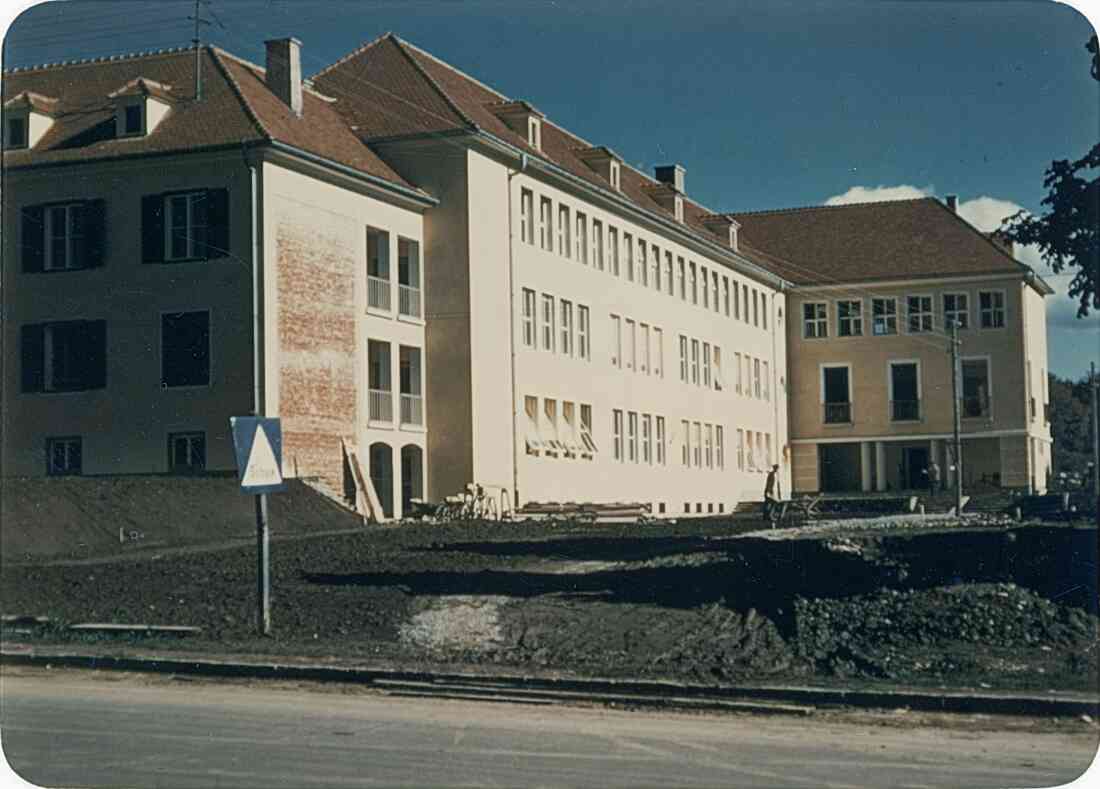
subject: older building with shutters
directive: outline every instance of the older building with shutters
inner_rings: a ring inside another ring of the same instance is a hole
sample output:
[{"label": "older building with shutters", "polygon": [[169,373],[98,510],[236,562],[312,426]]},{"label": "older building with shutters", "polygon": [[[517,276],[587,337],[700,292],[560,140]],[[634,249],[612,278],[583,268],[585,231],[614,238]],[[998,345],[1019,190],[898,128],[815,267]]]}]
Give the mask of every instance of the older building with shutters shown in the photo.
[{"label": "older building with shutters", "polygon": [[[229,472],[235,468],[228,418],[260,411],[282,417],[286,471],[350,496],[355,493],[355,470],[373,475],[377,515],[400,515],[403,503],[424,493],[427,406],[424,401],[423,212],[438,201],[409,183],[357,139],[326,97],[301,82],[296,40],[269,41],[267,70],[210,47],[201,52],[201,94],[197,94],[194,51],[170,51],[18,70],[4,74],[4,348],[2,472],[6,476]],[[254,287],[258,294],[261,381],[254,380]]]}]

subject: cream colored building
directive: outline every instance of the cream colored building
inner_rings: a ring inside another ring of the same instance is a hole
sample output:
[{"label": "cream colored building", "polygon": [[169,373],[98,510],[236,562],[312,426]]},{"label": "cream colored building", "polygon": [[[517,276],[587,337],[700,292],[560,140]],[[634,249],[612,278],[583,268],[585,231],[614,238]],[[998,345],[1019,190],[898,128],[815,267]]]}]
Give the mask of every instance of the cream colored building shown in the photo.
[{"label": "cream colored building", "polygon": [[795,491],[872,491],[922,489],[928,486],[927,470],[934,459],[944,484],[952,484],[955,465],[952,449],[954,411],[950,347],[951,327],[957,324],[960,344],[962,468],[964,486],[971,491],[993,486],[1044,490],[1051,465],[1051,438],[1047,414],[1047,358],[1044,296],[1052,292],[1038,276],[1011,257],[1011,249],[978,232],[955,213],[956,198],[949,197],[946,206],[933,199],[738,214],[746,237],[783,259],[776,268],[795,283],[788,296],[793,318],[787,325],[790,390],[789,414]]}]

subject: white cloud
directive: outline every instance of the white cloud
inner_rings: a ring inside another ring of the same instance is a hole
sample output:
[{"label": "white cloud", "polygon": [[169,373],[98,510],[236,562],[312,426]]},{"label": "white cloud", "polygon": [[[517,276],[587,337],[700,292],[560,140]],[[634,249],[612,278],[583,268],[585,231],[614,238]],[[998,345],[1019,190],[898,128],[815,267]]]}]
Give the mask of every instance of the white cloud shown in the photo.
[{"label": "white cloud", "polygon": [[877,186],[873,187],[853,186],[845,193],[829,197],[824,204],[828,206],[858,203],[900,200],[915,199],[932,195],[934,191],[932,186],[921,188],[904,184],[896,186]]},{"label": "white cloud", "polygon": [[1019,211],[1023,208],[1013,202],[986,196],[980,197],[961,202],[958,207],[958,214],[979,230],[988,233],[1001,227],[1003,220]]}]

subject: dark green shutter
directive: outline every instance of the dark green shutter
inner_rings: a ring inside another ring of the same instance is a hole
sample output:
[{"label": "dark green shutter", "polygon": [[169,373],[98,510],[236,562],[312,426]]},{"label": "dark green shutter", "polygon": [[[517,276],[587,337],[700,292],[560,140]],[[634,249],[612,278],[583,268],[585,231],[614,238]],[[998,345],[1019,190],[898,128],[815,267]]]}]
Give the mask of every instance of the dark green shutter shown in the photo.
[{"label": "dark green shutter", "polygon": [[229,255],[229,214],[228,189],[211,189],[206,192],[207,218],[207,247],[206,256],[210,258],[223,257]]},{"label": "dark green shutter", "polygon": [[21,342],[22,348],[22,391],[27,392],[39,392],[44,390],[44,326],[41,324],[23,325]]},{"label": "dark green shutter", "polygon": [[21,238],[23,271],[31,273],[43,271],[45,238],[44,227],[44,208],[40,206],[31,206],[23,209],[22,216]]},{"label": "dark green shutter", "polygon": [[106,230],[105,226],[106,216],[105,201],[100,199],[85,202],[81,208],[80,212],[83,225],[84,240],[82,265],[91,268],[102,266],[104,262]]},{"label": "dark green shutter", "polygon": [[86,321],[83,328],[83,337],[85,344],[87,366],[83,379],[86,389],[97,389],[106,387],[106,320]]},{"label": "dark green shutter", "polygon": [[142,259],[144,263],[164,262],[165,252],[164,199],[163,195],[148,195],[142,197]]}]

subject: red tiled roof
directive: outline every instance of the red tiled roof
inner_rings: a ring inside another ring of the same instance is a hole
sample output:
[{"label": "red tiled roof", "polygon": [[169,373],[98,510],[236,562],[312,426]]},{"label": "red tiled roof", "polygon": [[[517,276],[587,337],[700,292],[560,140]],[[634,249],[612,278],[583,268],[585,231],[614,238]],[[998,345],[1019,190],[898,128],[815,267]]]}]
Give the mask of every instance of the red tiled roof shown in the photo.
[{"label": "red tiled roof", "polygon": [[57,112],[58,102],[56,98],[49,97],[27,90],[26,90],[2,102],[4,108],[13,108],[25,106],[37,112],[51,116]]},{"label": "red tiled roof", "polygon": [[[53,111],[55,122],[35,148],[4,151],[4,167],[89,161],[120,156],[167,153],[276,140],[404,187],[410,185],[359,140],[329,102],[305,89],[303,115],[299,118],[264,84],[263,69],[213,47],[205,47],[202,54],[203,100],[195,102],[195,55],[193,50],[173,50],[115,59],[101,59],[5,72],[2,88],[5,99],[27,91],[59,98]],[[118,140],[114,134],[114,101],[109,95],[120,90],[141,89],[140,80],[157,92],[173,99],[172,110],[148,136]]]},{"label": "red tiled roof", "polygon": [[129,81],[124,85],[108,94],[108,98],[113,98],[118,96],[139,95],[148,95],[169,101],[174,101],[176,97],[172,92],[171,87],[143,77],[139,77]]},{"label": "red tiled roof", "polygon": [[[595,146],[545,118],[542,122],[541,151],[529,145],[525,135],[513,131],[498,115],[499,107],[522,102],[503,95],[392,34],[382,35],[313,76],[313,82],[320,90],[337,98],[336,107],[366,142],[387,138],[479,129],[553,163],[569,173],[599,187],[610,190],[610,183],[585,162],[585,152]],[[672,219],[674,211],[661,205],[651,192],[659,182],[625,164],[620,168],[621,193],[640,208]],[[724,244],[725,239],[700,220],[713,212],[684,198],[684,225],[713,243]],[[742,255],[767,268],[764,263],[742,249]]]},{"label": "red tiled roof", "polygon": [[770,268],[795,284],[814,285],[860,281],[1026,273],[1027,269],[974,227],[932,197],[908,200],[729,214],[742,224],[738,235],[743,243],[766,251]]}]

